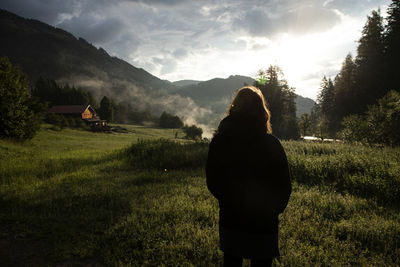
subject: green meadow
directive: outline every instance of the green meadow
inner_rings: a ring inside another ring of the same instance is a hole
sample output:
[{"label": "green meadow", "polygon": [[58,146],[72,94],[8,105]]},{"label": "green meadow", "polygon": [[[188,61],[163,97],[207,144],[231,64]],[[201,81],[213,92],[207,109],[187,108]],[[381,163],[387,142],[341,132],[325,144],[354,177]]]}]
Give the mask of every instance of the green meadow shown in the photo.
[{"label": "green meadow", "polygon": [[[176,130],[169,130],[123,125],[129,133],[93,133],[88,131],[67,129],[55,132],[50,125],[44,125],[35,138],[23,144],[0,140],[0,261],[3,266],[221,266],[222,254],[218,248],[218,204],[206,188],[204,166],[207,155],[208,143],[186,141],[181,131],[175,140]],[[296,141],[285,141],[284,144],[293,178],[293,191],[287,208],[280,218],[280,248],[282,256],[274,260],[273,266],[400,266],[400,148],[370,147],[356,145],[307,143]]]}]

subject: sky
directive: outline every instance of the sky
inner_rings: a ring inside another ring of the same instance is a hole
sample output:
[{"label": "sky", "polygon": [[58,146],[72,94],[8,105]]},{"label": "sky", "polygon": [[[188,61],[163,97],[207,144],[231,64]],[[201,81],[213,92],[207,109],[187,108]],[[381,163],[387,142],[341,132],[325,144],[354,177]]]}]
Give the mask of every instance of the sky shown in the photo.
[{"label": "sky", "polygon": [[77,37],[82,37],[97,47],[102,47],[111,55],[116,56],[161,78],[173,81],[185,79],[198,80],[207,80],[218,77],[226,78],[232,75],[243,75],[255,78],[260,69],[265,69],[272,64],[280,66],[289,85],[296,88],[296,93],[316,100],[321,79],[325,75],[333,78],[338,72],[345,57],[349,53],[356,55],[357,41],[360,37],[362,28],[372,10],[380,8],[383,16],[391,0],[385,0],[195,0],[191,1],[179,0],[1,0],[0,7],[24,17],[36,19],[71,32]]}]

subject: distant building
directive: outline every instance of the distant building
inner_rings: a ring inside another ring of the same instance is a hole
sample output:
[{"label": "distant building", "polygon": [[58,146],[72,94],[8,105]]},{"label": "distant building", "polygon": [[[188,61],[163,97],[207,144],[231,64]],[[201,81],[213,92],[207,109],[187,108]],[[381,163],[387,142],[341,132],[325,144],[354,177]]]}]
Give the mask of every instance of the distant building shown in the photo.
[{"label": "distant building", "polygon": [[48,113],[56,114],[66,116],[64,117],[69,117],[80,118],[87,122],[89,125],[94,126],[106,126],[106,121],[101,119],[97,114],[94,108],[90,105],[58,105],[51,107],[48,111]]}]

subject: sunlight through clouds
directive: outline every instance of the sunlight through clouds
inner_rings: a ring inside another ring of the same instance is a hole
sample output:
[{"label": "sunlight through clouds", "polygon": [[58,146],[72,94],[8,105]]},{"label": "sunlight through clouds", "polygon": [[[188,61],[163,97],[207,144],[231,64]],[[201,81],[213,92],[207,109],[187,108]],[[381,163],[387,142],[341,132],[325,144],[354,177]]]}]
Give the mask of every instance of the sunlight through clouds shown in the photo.
[{"label": "sunlight through clouds", "polygon": [[340,0],[279,0],[226,0],[218,1],[206,0],[202,1],[160,0],[116,0],[112,1],[78,0],[53,1],[43,0],[2,0],[0,7],[26,17],[38,19],[71,32],[76,36],[84,38],[97,47],[101,46],[111,55],[124,59],[136,67],[142,68],[158,77],[172,81],[184,79],[199,80],[207,80],[218,77],[225,78],[231,75],[243,75],[255,77],[259,69],[265,69],[272,63],[280,66],[290,86],[295,87],[298,94],[315,99],[323,75],[333,77],[339,70],[342,62],[348,53],[354,54],[367,15],[374,9],[380,8],[383,16],[391,0],[377,0],[373,1],[359,0],[350,1]]}]

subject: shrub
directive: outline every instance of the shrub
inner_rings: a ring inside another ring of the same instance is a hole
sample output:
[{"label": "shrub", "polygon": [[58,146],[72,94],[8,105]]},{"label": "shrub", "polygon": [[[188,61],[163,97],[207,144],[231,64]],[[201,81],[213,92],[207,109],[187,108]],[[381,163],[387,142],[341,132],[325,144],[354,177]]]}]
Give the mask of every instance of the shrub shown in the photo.
[{"label": "shrub", "polygon": [[183,122],[181,120],[178,116],[174,116],[164,111],[160,117],[159,122],[159,126],[163,128],[180,128],[183,126]]},{"label": "shrub", "polygon": [[193,125],[189,126],[185,126],[184,125],[183,130],[186,135],[186,138],[190,139],[194,139],[199,138],[201,139],[203,131],[202,128],[196,126],[196,125]]},{"label": "shrub", "polygon": [[344,118],[342,122],[343,129],[338,135],[344,140],[353,142],[358,141],[371,144],[372,143],[376,143],[396,146],[400,146],[400,95],[397,91],[392,90],[379,100],[377,105],[370,106],[367,113],[363,116],[357,115],[351,115]]}]

